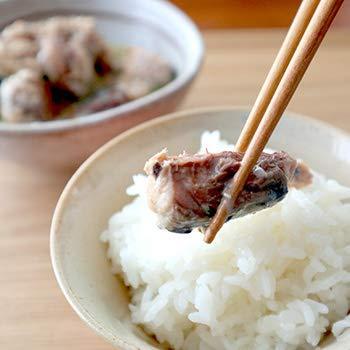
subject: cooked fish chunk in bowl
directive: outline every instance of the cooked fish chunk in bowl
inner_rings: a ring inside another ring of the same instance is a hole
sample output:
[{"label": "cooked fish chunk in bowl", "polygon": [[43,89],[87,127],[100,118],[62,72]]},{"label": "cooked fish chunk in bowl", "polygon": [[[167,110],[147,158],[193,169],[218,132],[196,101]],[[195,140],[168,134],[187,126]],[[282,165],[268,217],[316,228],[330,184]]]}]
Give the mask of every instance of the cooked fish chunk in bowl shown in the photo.
[{"label": "cooked fish chunk in bowl", "polygon": [[[170,231],[180,233],[188,233],[197,227],[206,228],[217,210],[226,187],[238,170],[243,157],[242,153],[230,151],[190,155],[184,153],[178,156],[169,156],[164,149],[147,161],[144,169],[148,177],[148,200],[150,208],[158,215],[160,228],[164,228]],[[307,167],[301,163],[300,164],[284,152],[275,152],[271,154],[263,153],[248,179],[240,196],[232,206],[228,216],[229,220],[250,214],[274,205],[283,199],[288,192],[288,185],[299,187],[305,186],[311,182],[312,175]]]},{"label": "cooked fish chunk in bowl", "polygon": [[24,3],[18,0],[0,3],[1,18],[0,25],[0,156],[36,166],[63,168],[77,167],[91,152],[115,135],[140,122],[172,110],[180,103],[199,70],[203,54],[202,39],[196,27],[186,15],[169,3],[152,0],[146,4],[140,0],[134,0],[127,4],[122,1],[85,2],[83,10],[67,0],[57,3],[47,2],[40,4],[34,0]]}]

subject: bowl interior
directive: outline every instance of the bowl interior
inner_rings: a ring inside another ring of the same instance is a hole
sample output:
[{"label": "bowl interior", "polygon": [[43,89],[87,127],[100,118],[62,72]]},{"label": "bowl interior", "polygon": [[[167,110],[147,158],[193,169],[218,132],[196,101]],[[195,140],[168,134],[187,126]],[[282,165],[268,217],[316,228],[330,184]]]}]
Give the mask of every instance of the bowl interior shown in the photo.
[{"label": "bowl interior", "polygon": [[155,101],[161,97],[175,91],[193,79],[199,68],[203,54],[203,46],[200,34],[190,19],[178,9],[167,1],[151,0],[146,2],[142,0],[103,0],[99,1],[89,0],[80,0],[72,1],[68,0],[54,1],[28,0],[13,0],[0,2],[0,30],[17,19],[36,20],[53,16],[66,15],[84,15],[93,16],[96,20],[98,30],[110,45],[117,46],[138,46],[143,47],[159,55],[168,61],[176,71],[176,78],[170,83],[146,96],[106,111],[66,120],[57,120],[44,123],[30,123],[17,125],[5,124],[0,124],[0,129],[11,130],[21,130],[29,125],[32,131],[37,126],[43,129],[52,129],[52,125],[56,127],[83,123],[85,124],[96,121],[96,117],[100,120],[138,108]]},{"label": "bowl interior", "polygon": [[[128,309],[128,298],[122,283],[110,273],[110,266],[105,254],[106,248],[99,240],[100,233],[106,228],[109,217],[131,200],[125,194],[126,187],[132,183],[132,175],[141,172],[146,159],[166,146],[171,153],[178,153],[184,150],[195,153],[199,147],[201,133],[206,130],[220,130],[224,139],[236,140],[247,116],[247,109],[224,108],[212,110],[200,110],[180,113],[146,123],[127,132],[108,143],[87,160],[70,181],[61,197],[54,216],[51,237],[51,252],[56,276],[63,291],[73,308],[92,328],[121,349],[153,349],[158,347],[137,328],[131,324]],[[285,150],[293,156],[301,158],[316,170],[345,184],[350,186],[350,137],[340,131],[309,119],[290,114],[283,118],[269,144],[271,148]]]}]

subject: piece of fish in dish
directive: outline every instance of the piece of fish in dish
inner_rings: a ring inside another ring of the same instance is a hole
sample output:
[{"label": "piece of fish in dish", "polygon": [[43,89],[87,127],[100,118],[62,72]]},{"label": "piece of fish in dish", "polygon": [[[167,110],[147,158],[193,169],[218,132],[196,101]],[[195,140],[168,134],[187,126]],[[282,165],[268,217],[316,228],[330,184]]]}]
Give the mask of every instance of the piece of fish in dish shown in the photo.
[{"label": "piece of fish in dish", "polygon": [[15,73],[24,68],[33,69],[39,71],[40,67],[36,59],[36,56],[40,48],[40,44],[37,39],[37,35],[40,26],[37,23],[18,20],[4,28],[0,34],[0,77],[5,77]]},{"label": "piece of fish in dish", "polygon": [[50,109],[50,104],[48,90],[46,83],[42,78],[40,73],[34,70],[28,69],[22,69],[2,81],[0,92],[1,108],[1,114],[3,119],[9,122],[18,122],[40,120],[44,120],[49,119],[51,114]]},{"label": "piece of fish in dish", "polygon": [[81,97],[87,94],[96,76],[96,62],[103,60],[106,67],[110,64],[107,61],[107,48],[102,38],[97,31],[95,20],[90,17],[76,16],[78,17],[54,17],[45,21],[45,32],[38,33],[38,39],[40,43],[40,49],[37,55],[37,59],[41,67],[44,74],[48,77],[51,82],[72,93],[78,97]]},{"label": "piece of fish in dish", "polygon": [[[207,227],[215,213],[221,201],[224,190],[239,168],[243,157],[242,153],[226,151],[218,153],[211,153],[191,155],[184,154],[177,156],[168,156],[166,149],[149,159],[144,167],[148,177],[148,202],[150,207],[158,216],[159,226],[173,232],[182,233],[188,233],[196,227]],[[275,152],[273,153],[263,153],[249,176],[243,189],[229,214],[229,219],[236,218],[273,206],[284,198],[288,191],[288,183],[292,181],[298,167],[297,161],[284,152]],[[293,180],[301,185],[303,181],[307,182],[309,173],[307,168],[303,168],[303,172]]]},{"label": "piece of fish in dish", "polygon": [[102,38],[97,31],[96,24],[93,18],[85,16],[65,17],[60,16],[34,22],[18,20],[6,27],[0,34],[0,76],[4,77],[13,74],[24,68],[33,69],[48,77],[51,82],[69,91],[78,97],[84,96],[88,91],[95,76],[96,63],[105,66],[109,66],[107,48]]},{"label": "piece of fish in dish", "polygon": [[135,99],[146,95],[170,81],[171,81],[174,73],[171,65],[161,57],[159,55],[149,52],[143,48],[139,47],[129,47],[120,57],[120,61],[116,63],[118,68],[121,72],[120,78],[118,84],[119,89],[124,92],[129,99]]}]

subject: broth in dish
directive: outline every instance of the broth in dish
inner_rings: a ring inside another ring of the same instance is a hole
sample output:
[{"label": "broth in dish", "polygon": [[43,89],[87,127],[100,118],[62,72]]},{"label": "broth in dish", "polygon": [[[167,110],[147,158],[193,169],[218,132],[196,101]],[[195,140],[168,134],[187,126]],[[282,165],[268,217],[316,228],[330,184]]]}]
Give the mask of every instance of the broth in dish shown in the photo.
[{"label": "broth in dish", "polygon": [[[120,275],[129,289],[132,321],[145,329],[150,335],[154,335],[160,343],[173,349],[200,350],[282,349],[286,350],[311,349],[317,346],[327,331],[340,338],[350,324],[348,313],[350,300],[350,189],[309,170],[312,175],[312,181],[302,186],[291,186],[283,199],[271,207],[227,222],[223,227],[213,243],[209,245],[203,242],[202,235],[197,228],[185,235],[172,233],[158,227],[158,216],[148,207],[147,178],[143,175],[136,175],[132,186],[126,192],[134,197],[133,201],[111,217],[107,229],[101,234],[101,240],[108,244],[107,254],[112,266],[112,273]],[[200,154],[205,155],[209,152],[215,154],[231,150],[235,147],[220,139],[219,132],[207,132],[203,134]],[[306,169],[304,164],[295,175],[300,176]]]},{"label": "broth in dish", "polygon": [[98,32],[93,18],[80,16],[66,17],[54,17],[44,20],[33,22],[19,20],[6,27],[0,34],[0,94],[1,116],[3,121],[16,122],[43,121],[85,115],[115,107],[146,95],[168,83],[175,77],[171,65],[159,56],[139,47],[110,47]]}]

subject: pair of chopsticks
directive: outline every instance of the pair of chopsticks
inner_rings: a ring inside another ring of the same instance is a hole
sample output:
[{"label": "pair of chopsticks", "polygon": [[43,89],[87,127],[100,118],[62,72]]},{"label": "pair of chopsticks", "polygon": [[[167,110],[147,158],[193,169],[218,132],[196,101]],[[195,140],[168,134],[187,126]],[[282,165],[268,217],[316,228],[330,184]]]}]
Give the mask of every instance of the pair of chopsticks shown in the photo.
[{"label": "pair of chopsticks", "polygon": [[244,186],[248,176],[254,167],[288,104],[321,43],[340,7],[344,0],[303,0],[279,52],[257,98],[239,138],[235,150],[239,152],[245,152],[239,169],[230,183],[225,190],[220,204],[216,213],[205,233],[204,239],[205,243],[211,243],[220,229],[226,221],[233,206]]}]

